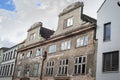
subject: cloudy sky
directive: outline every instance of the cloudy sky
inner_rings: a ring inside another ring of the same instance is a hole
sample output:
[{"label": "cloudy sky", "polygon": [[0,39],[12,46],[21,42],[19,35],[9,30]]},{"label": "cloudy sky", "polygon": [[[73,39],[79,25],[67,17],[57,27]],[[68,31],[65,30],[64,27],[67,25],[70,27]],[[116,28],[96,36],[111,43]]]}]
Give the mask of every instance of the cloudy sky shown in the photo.
[{"label": "cloudy sky", "polygon": [[55,30],[56,30],[58,21],[58,14],[68,5],[74,2],[79,1],[83,1],[84,3],[84,14],[86,14],[94,18],[97,18],[97,16],[96,12],[103,2],[105,0],[0,0],[0,47],[10,47],[14,45],[19,43],[25,39],[27,35],[27,31],[30,26],[36,22],[40,22],[39,21],[43,22],[43,26],[50,29]]}]

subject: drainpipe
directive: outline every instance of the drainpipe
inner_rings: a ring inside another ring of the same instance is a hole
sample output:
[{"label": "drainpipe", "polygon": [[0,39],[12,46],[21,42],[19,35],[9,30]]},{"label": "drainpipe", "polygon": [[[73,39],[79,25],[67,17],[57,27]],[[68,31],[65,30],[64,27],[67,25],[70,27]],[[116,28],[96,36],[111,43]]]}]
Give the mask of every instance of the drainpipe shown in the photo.
[{"label": "drainpipe", "polygon": [[45,59],[46,61],[47,56],[47,52],[45,50],[45,52],[42,56],[43,59],[42,59],[41,72],[40,76],[40,80],[42,80],[43,73],[44,63]]}]

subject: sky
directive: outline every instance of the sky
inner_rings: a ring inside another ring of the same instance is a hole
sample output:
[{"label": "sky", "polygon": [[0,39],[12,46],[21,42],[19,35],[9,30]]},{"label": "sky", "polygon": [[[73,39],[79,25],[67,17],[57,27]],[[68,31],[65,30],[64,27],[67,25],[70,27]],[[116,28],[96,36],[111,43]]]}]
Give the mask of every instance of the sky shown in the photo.
[{"label": "sky", "polygon": [[27,31],[31,26],[32,25],[36,22],[41,22],[43,23],[43,27],[49,28],[50,29],[55,30],[57,29],[58,21],[58,16],[61,11],[62,13],[62,10],[72,3],[79,1],[85,2],[84,3],[84,14],[85,14],[92,17],[96,19],[97,17],[97,11],[103,2],[105,0],[0,0],[0,47],[11,47],[21,42],[25,39],[26,39],[27,35]]}]

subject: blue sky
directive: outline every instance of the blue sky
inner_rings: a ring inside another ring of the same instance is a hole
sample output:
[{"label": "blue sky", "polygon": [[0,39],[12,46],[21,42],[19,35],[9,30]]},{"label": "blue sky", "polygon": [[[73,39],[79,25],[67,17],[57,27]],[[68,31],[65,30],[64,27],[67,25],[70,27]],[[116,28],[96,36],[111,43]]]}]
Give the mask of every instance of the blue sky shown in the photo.
[{"label": "blue sky", "polygon": [[15,6],[13,0],[0,0],[0,7],[1,9],[5,9],[11,11],[15,11]]}]

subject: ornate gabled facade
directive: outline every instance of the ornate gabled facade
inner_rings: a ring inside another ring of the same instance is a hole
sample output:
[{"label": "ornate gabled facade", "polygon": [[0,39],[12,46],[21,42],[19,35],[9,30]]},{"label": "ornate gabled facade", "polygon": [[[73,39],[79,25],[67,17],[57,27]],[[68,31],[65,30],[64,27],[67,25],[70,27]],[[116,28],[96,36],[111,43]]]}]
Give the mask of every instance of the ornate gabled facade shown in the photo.
[{"label": "ornate gabled facade", "polygon": [[28,30],[28,35],[26,40],[25,45],[23,48],[19,49],[18,54],[15,71],[14,80],[62,80],[94,80],[95,78],[96,64],[96,47],[97,43],[95,34],[96,32],[96,20],[84,14],[83,13],[83,3],[81,2],[77,2],[72,4],[71,5],[64,9],[62,13],[60,13],[59,17],[58,26],[57,30],[55,32],[51,30],[47,29],[43,27],[41,22],[34,25]]}]

